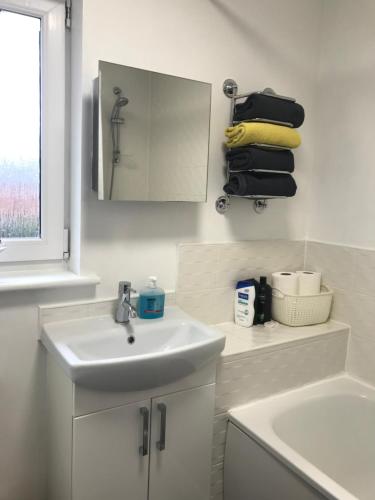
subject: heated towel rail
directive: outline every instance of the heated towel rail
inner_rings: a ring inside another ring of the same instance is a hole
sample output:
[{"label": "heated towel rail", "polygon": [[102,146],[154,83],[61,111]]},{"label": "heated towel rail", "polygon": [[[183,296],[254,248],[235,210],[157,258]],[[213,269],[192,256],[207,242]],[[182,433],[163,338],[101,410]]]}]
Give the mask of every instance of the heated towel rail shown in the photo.
[{"label": "heated towel rail", "polygon": [[[295,98],[279,95],[271,88],[266,88],[262,91],[252,92],[241,94],[238,93],[238,86],[235,80],[231,79],[226,79],[223,84],[223,92],[231,100],[230,109],[230,126],[236,125],[241,122],[233,120],[236,101],[246,98],[254,94],[263,94],[274,98],[292,102],[296,102]],[[254,195],[248,196],[230,195],[226,194],[217,198],[215,205],[218,213],[223,214],[229,209],[231,198],[240,198],[254,201],[254,209],[256,213],[261,213],[268,207],[268,200],[284,198],[286,197],[274,196]],[[291,123],[265,119],[261,118],[254,118],[250,120],[243,120],[243,122],[259,122],[268,123],[285,126],[294,127]],[[264,149],[281,150],[285,150],[290,149],[285,147],[262,144],[253,144],[251,145],[261,147]],[[229,166],[229,162],[227,162],[226,169],[226,179],[228,182],[230,173]],[[272,173],[270,170],[268,173]]]}]

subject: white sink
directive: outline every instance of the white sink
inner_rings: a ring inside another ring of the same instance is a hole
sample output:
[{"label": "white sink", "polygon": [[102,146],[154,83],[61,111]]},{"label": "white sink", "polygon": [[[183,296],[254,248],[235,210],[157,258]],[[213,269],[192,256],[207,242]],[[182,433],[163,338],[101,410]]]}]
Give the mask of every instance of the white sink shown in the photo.
[{"label": "white sink", "polygon": [[131,391],[147,389],[165,385],[195,372],[207,363],[216,359],[224,348],[225,338],[223,334],[193,319],[177,307],[167,307],[163,318],[152,320],[133,319],[127,324],[117,324],[111,316],[103,316],[45,324],[41,336],[41,340],[45,347],[53,354],[68,376],[75,383],[99,390],[126,390]]}]

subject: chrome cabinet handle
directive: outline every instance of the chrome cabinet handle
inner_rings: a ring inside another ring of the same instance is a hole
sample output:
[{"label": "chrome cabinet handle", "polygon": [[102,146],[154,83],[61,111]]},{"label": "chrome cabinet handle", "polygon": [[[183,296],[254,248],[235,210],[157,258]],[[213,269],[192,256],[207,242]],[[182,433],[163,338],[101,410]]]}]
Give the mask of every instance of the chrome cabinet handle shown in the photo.
[{"label": "chrome cabinet handle", "polygon": [[149,411],[147,407],[141,407],[140,409],[140,413],[143,418],[142,442],[142,444],[139,448],[140,453],[143,457],[148,455],[148,439],[149,417]]},{"label": "chrome cabinet handle", "polygon": [[166,433],[166,418],[167,408],[165,404],[163,403],[157,403],[157,408],[160,412],[161,416],[160,431],[160,439],[156,444],[156,446],[159,451],[163,451],[165,449]]}]

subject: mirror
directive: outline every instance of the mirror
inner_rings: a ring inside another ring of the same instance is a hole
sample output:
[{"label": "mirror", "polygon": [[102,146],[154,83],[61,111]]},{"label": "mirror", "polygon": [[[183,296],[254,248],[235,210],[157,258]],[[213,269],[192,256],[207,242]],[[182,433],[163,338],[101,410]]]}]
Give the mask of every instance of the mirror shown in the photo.
[{"label": "mirror", "polygon": [[99,60],[99,76],[95,83],[94,116],[94,157],[93,186],[100,200],[168,201],[206,202],[209,131],[211,96],[211,84],[106,62]]}]

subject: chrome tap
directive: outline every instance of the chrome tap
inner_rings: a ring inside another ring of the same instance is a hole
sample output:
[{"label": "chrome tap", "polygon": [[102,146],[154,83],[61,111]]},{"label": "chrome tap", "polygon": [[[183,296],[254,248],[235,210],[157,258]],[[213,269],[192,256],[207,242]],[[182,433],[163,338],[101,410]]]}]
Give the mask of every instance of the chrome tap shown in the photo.
[{"label": "chrome tap", "polygon": [[131,283],[127,281],[119,281],[119,288],[118,303],[115,318],[116,323],[128,323],[131,318],[137,317],[136,310],[132,305],[130,301],[130,293],[136,291],[131,288]]}]

